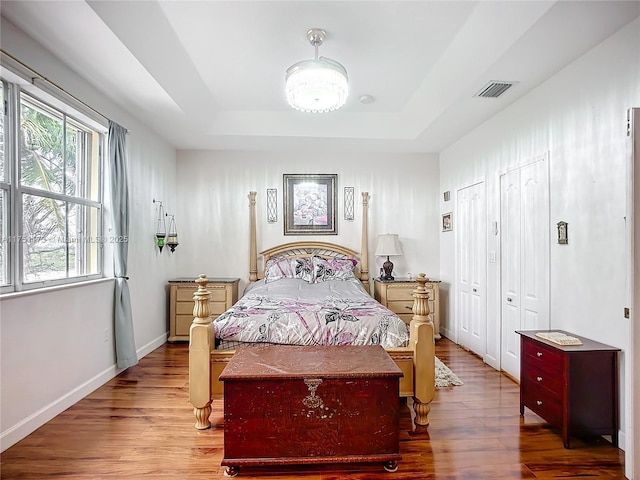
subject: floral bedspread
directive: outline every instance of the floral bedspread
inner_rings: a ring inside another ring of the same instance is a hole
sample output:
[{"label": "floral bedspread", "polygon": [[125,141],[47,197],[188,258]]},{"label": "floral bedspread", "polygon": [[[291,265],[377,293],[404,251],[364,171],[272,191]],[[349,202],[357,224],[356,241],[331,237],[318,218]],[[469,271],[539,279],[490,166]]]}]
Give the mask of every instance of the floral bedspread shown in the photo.
[{"label": "floral bedspread", "polygon": [[368,294],[358,280],[335,280],[312,284],[300,279],[285,278],[272,282],[256,282],[235,305],[212,322],[216,338],[225,341],[298,345],[321,345],[330,346],[353,345],[380,345],[386,348],[407,346],[409,337],[408,326],[399,317],[379,303]]}]

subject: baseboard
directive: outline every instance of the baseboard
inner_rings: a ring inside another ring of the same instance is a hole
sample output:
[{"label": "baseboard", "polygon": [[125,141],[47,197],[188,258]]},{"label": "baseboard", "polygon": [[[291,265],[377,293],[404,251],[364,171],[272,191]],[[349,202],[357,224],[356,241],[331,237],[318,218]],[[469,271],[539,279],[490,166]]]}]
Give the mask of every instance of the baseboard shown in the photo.
[{"label": "baseboard", "polygon": [[[6,430],[0,434],[0,452],[4,451],[21,440],[46,423],[121,373],[124,369],[118,369],[114,364],[64,395]],[[142,358],[157,348],[164,344],[167,340],[167,334],[164,334],[141,347],[137,351],[138,358]]]}]

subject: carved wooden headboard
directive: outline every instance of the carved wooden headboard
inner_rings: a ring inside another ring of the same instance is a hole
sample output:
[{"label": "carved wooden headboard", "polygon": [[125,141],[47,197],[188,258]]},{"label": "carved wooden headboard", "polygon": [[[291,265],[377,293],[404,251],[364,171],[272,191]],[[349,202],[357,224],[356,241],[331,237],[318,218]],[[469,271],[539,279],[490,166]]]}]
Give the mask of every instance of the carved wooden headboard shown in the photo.
[{"label": "carved wooden headboard", "polygon": [[250,201],[250,264],[249,281],[253,282],[264,277],[264,267],[270,258],[283,258],[287,257],[296,258],[312,257],[316,255],[327,259],[336,258],[354,258],[359,261],[354,273],[368,289],[369,285],[368,252],[368,192],[362,192],[362,205],[363,209],[362,222],[362,245],[360,253],[347,247],[327,242],[305,241],[282,244],[260,252],[262,259],[262,268],[258,271],[258,263],[256,225],[256,210],[255,206],[256,192],[251,191],[249,195]]}]

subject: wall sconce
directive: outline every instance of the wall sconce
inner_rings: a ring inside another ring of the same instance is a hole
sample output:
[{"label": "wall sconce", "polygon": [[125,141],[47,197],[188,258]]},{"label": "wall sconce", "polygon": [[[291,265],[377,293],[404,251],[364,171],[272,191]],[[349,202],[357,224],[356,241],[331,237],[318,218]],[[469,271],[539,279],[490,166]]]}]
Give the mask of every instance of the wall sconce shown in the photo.
[{"label": "wall sconce", "polygon": [[168,233],[167,237],[166,244],[170,249],[172,253],[174,252],[176,247],[179,245],[178,240],[177,230],[174,215],[165,214],[170,217]]},{"label": "wall sconce", "polygon": [[344,187],[344,219],[348,221],[354,221],[354,191],[355,191],[354,187]]},{"label": "wall sconce", "polygon": [[387,281],[395,280],[392,274],[393,270],[393,263],[389,260],[389,256],[399,256],[403,254],[397,234],[380,234],[378,236],[377,245],[375,253],[376,256],[386,256],[387,260],[385,261],[381,270],[380,280]]},{"label": "wall sconce", "polygon": [[165,244],[166,232],[165,214],[163,205],[161,201],[157,201],[153,198],[153,203],[159,203],[158,212],[158,216],[155,233],[156,240],[156,244],[161,252]]},{"label": "wall sconce", "polygon": [[267,223],[277,223],[277,189],[273,188],[267,188]]}]

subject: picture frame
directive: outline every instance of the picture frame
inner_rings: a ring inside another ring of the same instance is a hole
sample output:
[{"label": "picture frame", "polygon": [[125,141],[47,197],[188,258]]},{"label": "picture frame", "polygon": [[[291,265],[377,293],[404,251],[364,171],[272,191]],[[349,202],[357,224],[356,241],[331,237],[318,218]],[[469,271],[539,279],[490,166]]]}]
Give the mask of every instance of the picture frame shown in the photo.
[{"label": "picture frame", "polygon": [[453,223],[452,212],[447,212],[449,213],[442,214],[442,232],[449,232],[453,230]]},{"label": "picture frame", "polygon": [[337,174],[283,174],[284,203],[284,235],[337,235],[336,194]]}]

